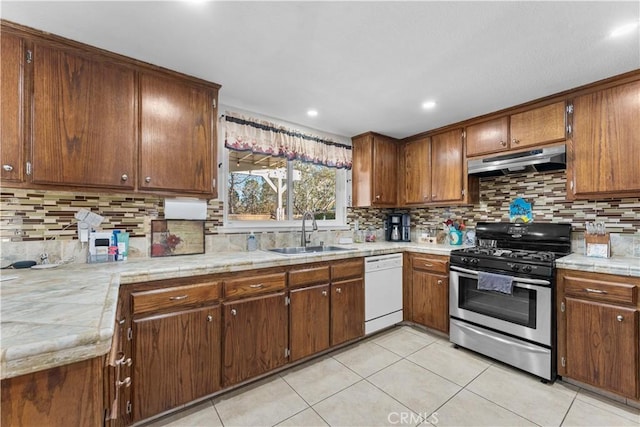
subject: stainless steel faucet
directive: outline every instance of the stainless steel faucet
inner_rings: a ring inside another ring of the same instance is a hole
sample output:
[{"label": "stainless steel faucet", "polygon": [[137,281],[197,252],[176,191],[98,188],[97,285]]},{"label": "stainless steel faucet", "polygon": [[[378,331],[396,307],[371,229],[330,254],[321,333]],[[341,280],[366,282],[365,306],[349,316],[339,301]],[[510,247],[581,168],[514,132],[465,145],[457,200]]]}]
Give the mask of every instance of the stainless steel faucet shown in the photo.
[{"label": "stainless steel faucet", "polygon": [[309,243],[311,238],[307,239],[306,233],[306,229],[305,220],[308,218],[312,219],[312,227],[313,231],[318,230],[317,223],[315,217],[313,213],[309,211],[308,211],[303,214],[302,222],[301,245],[302,247],[306,247],[307,243]]}]

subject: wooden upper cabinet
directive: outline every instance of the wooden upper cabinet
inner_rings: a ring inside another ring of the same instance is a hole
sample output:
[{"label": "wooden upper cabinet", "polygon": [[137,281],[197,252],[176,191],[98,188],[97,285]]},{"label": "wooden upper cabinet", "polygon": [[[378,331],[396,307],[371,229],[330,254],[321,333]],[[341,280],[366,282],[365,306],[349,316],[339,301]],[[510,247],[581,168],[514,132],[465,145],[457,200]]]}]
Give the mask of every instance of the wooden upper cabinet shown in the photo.
[{"label": "wooden upper cabinet", "polygon": [[135,70],[99,60],[75,50],[61,48],[41,42],[36,42],[33,51],[32,183],[134,189],[137,131],[135,100]]},{"label": "wooden upper cabinet", "polygon": [[464,201],[468,191],[463,184],[468,179],[464,165],[464,149],[461,129],[456,129],[431,136],[431,182],[432,186],[431,193],[431,202]]},{"label": "wooden upper cabinet", "polygon": [[147,190],[160,190],[215,195],[215,189],[213,179],[215,128],[214,124],[217,89],[194,84],[181,80],[149,73],[142,73],[140,77],[141,139],[139,188]]},{"label": "wooden upper cabinet", "polygon": [[508,116],[498,118],[466,127],[467,156],[471,157],[511,150],[515,150],[563,141],[565,137],[565,101],[555,103],[532,109]]},{"label": "wooden upper cabinet", "polygon": [[23,131],[24,91],[24,58],[26,52],[21,38],[3,32],[0,39],[1,43],[1,86],[2,99],[0,113],[0,152],[2,169],[0,175],[3,181],[21,182],[24,178],[24,159],[23,155],[24,135]]},{"label": "wooden upper cabinet", "polygon": [[604,198],[634,196],[640,196],[640,173],[637,168],[640,163],[640,80],[577,97],[573,101],[573,120],[568,155],[567,193],[570,198]]},{"label": "wooden upper cabinet", "polygon": [[400,192],[402,205],[421,204],[428,203],[431,199],[431,141],[429,137],[425,137],[418,140],[408,142],[402,146],[401,150],[399,174],[400,174]]},{"label": "wooden upper cabinet", "polygon": [[510,116],[510,148],[515,149],[529,147],[543,144],[563,141],[565,138],[565,101],[555,103],[516,114]]},{"label": "wooden upper cabinet", "polygon": [[507,116],[491,120],[466,127],[467,156],[471,157],[501,151],[508,149],[509,143],[509,118]]},{"label": "wooden upper cabinet", "polygon": [[398,147],[396,139],[372,133],[368,133],[353,138],[353,163],[352,178],[353,182],[352,201],[352,207],[394,207],[397,203],[397,167]]}]

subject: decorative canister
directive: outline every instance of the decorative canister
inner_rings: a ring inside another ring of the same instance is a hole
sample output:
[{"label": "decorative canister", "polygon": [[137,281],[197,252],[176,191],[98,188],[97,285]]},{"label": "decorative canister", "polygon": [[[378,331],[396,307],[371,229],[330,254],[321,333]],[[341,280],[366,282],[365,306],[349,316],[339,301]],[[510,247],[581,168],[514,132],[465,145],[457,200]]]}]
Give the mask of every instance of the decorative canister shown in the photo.
[{"label": "decorative canister", "polygon": [[462,245],[463,241],[463,234],[460,230],[452,229],[454,230],[450,230],[449,235],[450,244],[453,245]]}]

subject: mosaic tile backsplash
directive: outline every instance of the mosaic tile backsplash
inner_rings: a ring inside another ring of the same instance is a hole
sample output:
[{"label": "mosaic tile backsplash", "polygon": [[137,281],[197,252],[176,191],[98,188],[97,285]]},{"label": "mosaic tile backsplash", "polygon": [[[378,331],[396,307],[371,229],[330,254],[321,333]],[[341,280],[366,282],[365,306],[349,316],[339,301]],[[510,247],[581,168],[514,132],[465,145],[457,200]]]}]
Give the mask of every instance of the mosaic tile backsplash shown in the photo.
[{"label": "mosaic tile backsplash", "polygon": [[[2,188],[0,202],[0,235],[3,258],[10,254],[14,258],[25,251],[22,245],[37,246],[39,251],[60,252],[58,260],[71,255],[81,257],[82,248],[78,244],[74,215],[81,207],[101,214],[105,219],[101,226],[102,230],[121,229],[130,233],[133,249],[130,256],[148,257],[148,244],[151,220],[164,217],[163,198],[151,196],[85,193]],[[630,198],[593,201],[566,201],[566,174],[563,170],[554,172],[517,174],[500,177],[481,178],[480,183],[480,203],[471,206],[415,208],[407,210],[411,214],[413,233],[418,229],[438,227],[447,218],[463,219],[471,228],[479,221],[509,221],[509,203],[518,196],[532,204],[534,222],[571,222],[576,240],[580,240],[587,221],[599,220],[605,222],[609,232],[614,233],[616,241],[632,242],[631,255],[640,256],[640,248],[634,249],[635,241],[640,242],[640,198]],[[218,234],[218,228],[223,223],[223,207],[221,201],[211,200],[208,206],[208,217],[205,223],[206,247],[207,252],[226,250],[243,250],[246,234]],[[349,208],[347,218],[352,227],[357,220],[361,229],[382,229],[384,219],[393,209]],[[279,232],[257,233],[261,248],[294,244],[299,238],[299,233]],[[347,231],[317,232],[314,240],[335,244],[339,237],[351,234]]]}]

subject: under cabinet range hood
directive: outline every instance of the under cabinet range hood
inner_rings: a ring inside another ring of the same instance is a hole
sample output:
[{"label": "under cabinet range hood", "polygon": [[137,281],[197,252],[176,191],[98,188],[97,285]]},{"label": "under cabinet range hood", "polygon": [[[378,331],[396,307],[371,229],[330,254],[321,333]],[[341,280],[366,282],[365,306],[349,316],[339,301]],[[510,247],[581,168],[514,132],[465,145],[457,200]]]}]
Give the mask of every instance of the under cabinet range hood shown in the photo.
[{"label": "under cabinet range hood", "polygon": [[472,159],[468,161],[468,174],[476,176],[496,176],[523,172],[557,170],[566,168],[566,146],[562,145],[521,152],[479,159]]}]

